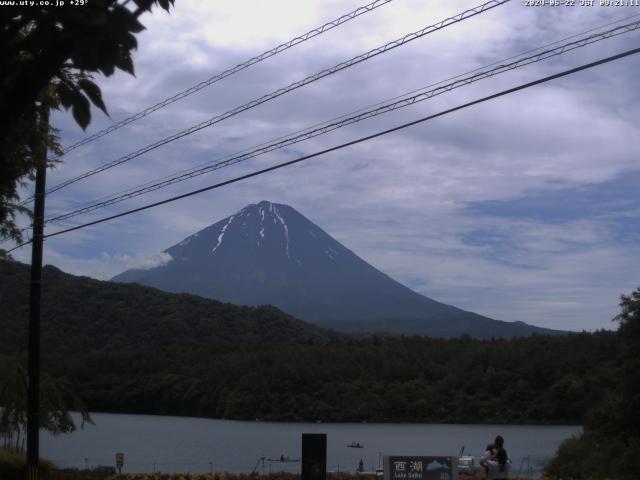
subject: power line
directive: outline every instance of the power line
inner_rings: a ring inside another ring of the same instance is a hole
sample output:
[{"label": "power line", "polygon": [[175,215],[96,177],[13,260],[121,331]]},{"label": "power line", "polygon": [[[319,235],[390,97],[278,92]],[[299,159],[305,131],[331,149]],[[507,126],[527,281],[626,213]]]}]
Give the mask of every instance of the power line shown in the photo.
[{"label": "power line", "polygon": [[[98,224],[192,196],[201,193],[267,173],[282,168],[360,143],[431,120],[463,109],[507,95],[544,83],[604,64],[629,56],[640,53],[640,48],[635,48],[627,51],[545,77],[460,105],[398,126],[305,156],[237,177],[186,193],[107,217],[45,235],[44,238],[52,237]],[[31,242],[25,242],[8,251],[11,252]]]},{"label": "power line", "polygon": [[[640,14],[635,14],[568,36],[555,41],[492,63],[454,76],[379,102],[322,122],[317,123],[289,134],[278,137],[244,149],[233,154],[225,156],[225,158],[251,152],[259,148],[291,137],[291,136],[307,132],[312,129],[326,125],[382,105],[389,102],[405,98],[411,95],[422,92],[429,88],[449,82],[494,66],[500,65],[528,54],[559,45],[564,42],[596,31],[640,16]],[[126,194],[132,193],[140,189],[153,186],[158,182],[168,180],[174,177],[193,172],[202,168],[219,165],[206,161],[188,169],[183,169],[148,182],[113,193],[99,197],[89,202],[78,203],[74,208],[82,208]],[[603,34],[608,32],[599,32]]]},{"label": "power line", "polygon": [[[67,186],[138,157],[159,147],[184,137],[269,101],[299,88],[391,50],[451,25],[462,21],[504,4],[512,0],[491,0],[487,2],[414,32],[360,55],[291,84],[231,110],[172,135],[99,167],[74,177],[48,189],[46,193],[50,194]],[[33,198],[29,198],[24,203],[28,202]]]},{"label": "power line", "polygon": [[[633,18],[640,17],[640,13],[624,17],[557,40],[553,42],[528,50],[512,56],[468,71],[408,92],[384,100],[348,113],[343,114],[326,121],[320,122],[314,124],[286,135],[281,136],[241,150],[231,155],[238,155],[242,153],[246,153],[258,148],[277,141],[283,140],[293,135],[305,132],[311,129],[325,125],[348,117],[353,115],[398,99],[406,98],[407,96],[421,92],[428,88],[437,86],[445,83],[482,70],[494,66],[519,58],[534,52],[539,52],[544,49],[561,44],[561,43],[613,25],[620,24]],[[91,205],[96,202],[104,200],[130,192],[135,189],[150,186],[157,182],[169,179],[175,176],[191,172],[197,169],[211,165],[211,161],[207,161],[187,169],[183,169],[130,188],[99,197],[89,202],[78,203],[75,207],[78,208]],[[25,227],[20,231],[26,231]]]},{"label": "power line", "polygon": [[147,184],[135,190],[120,194],[99,202],[47,219],[46,223],[61,221],[111,205],[211,172],[302,141],[319,136],[351,124],[421,102],[475,82],[484,79],[559,55],[609,38],[640,29],[640,20],[602,32],[599,32],[583,38],[507,63],[500,63],[494,68],[475,69],[474,74],[466,77],[459,78],[453,82],[403,98],[399,97],[390,103],[377,104],[376,108],[364,111],[355,115],[329,123],[317,128],[286,136],[271,144],[264,144],[252,150],[232,156],[225,160],[204,166],[191,169],[174,176],[166,177],[155,183]]},{"label": "power line", "polygon": [[197,84],[137,113],[63,149],[65,154],[79,147],[87,144],[150,114],[203,89],[223,79],[282,52],[294,46],[330,30],[359,16],[372,11],[392,1],[393,0],[375,0],[335,19],[260,54],[246,61],[213,76],[208,79]]}]

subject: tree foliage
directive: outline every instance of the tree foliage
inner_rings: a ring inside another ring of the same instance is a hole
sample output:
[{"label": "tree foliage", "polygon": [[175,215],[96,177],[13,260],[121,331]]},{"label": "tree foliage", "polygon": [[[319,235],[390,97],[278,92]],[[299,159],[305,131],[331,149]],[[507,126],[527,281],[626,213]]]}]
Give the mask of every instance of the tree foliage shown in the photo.
[{"label": "tree foliage", "polygon": [[48,148],[56,155],[61,154],[54,132],[43,119],[46,109],[62,107],[70,111],[77,123],[85,130],[91,120],[91,104],[107,114],[107,109],[99,88],[93,81],[92,74],[112,75],[117,68],[134,75],[132,55],[137,46],[136,34],[145,29],[139,20],[140,15],[157,5],[168,11],[174,0],[126,0],[120,4],[117,0],[90,0],[83,5],[62,7],[50,6],[4,6],[0,11],[0,116],[0,239],[21,240],[21,232],[16,228],[15,215],[28,212],[18,205],[18,189],[33,176],[43,149]]},{"label": "tree foliage", "polygon": [[[27,376],[25,368],[18,362],[5,360],[0,371],[0,446],[6,450],[22,451],[27,427]],[[81,412],[82,426],[86,422],[93,423],[84,403],[72,389],[67,380],[44,375],[41,381],[40,399],[40,427],[53,434],[70,433],[76,429],[73,419],[69,413],[69,408]]]},{"label": "tree foliage", "polygon": [[600,401],[610,382],[616,380],[615,358],[620,343],[612,332],[551,337],[536,336],[516,339],[492,341],[411,337],[338,338],[322,343],[290,341],[256,343],[234,342],[199,344],[194,342],[114,351],[95,351],[77,355],[60,354],[48,356],[52,374],[64,376],[80,387],[79,392],[92,410],[112,412],[200,416],[231,419],[289,421],[387,421],[453,423],[581,423],[585,413]]},{"label": "tree foliage", "polygon": [[[102,281],[70,275],[50,266],[44,266],[43,273],[41,329],[42,352],[47,353],[77,353],[95,350],[119,350],[194,341],[202,343],[281,341],[285,340],[321,342],[339,335],[303,322],[271,306],[253,307],[242,307],[186,294],[173,294],[143,286]],[[29,296],[29,266],[17,262],[0,260],[0,332],[0,354],[20,354],[26,351]]]},{"label": "tree foliage", "polygon": [[563,443],[547,469],[550,474],[563,478],[587,479],[591,478],[636,479],[640,470],[640,354],[640,287],[629,295],[622,295],[620,303],[621,313],[613,319],[621,324],[617,334],[619,347],[615,359],[615,376],[602,386],[605,393],[600,399],[585,415],[584,433]]},{"label": "tree foliage", "polygon": [[[370,421],[491,422],[579,423],[621,382],[622,337],[611,332],[480,341],[467,336],[451,340],[427,338],[377,335],[354,337],[329,332],[300,321],[272,307],[240,307],[190,295],[165,293],[153,288],[72,276],[52,267],[45,267],[42,318],[43,354],[51,374],[69,380],[92,409],[103,411],[195,415],[244,419]],[[0,261],[0,354],[18,355],[25,349],[29,269],[23,263]]]}]

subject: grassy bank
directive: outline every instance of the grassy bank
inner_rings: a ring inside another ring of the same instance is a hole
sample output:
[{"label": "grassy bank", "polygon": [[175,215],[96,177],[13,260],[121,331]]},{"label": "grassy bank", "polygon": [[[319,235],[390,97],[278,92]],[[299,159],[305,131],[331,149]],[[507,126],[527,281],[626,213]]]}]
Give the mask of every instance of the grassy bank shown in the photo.
[{"label": "grassy bank", "polygon": [[[256,474],[238,474],[221,472],[209,473],[174,473],[170,474],[157,472],[153,473],[128,473],[118,474],[107,468],[89,469],[58,469],[52,462],[44,460],[40,464],[40,479],[45,480],[300,480],[300,475],[291,473],[278,472],[263,476]],[[0,480],[24,480],[26,476],[26,460],[24,454],[18,454],[4,450],[0,450]],[[380,480],[380,478],[373,475],[357,475],[341,472],[343,473],[327,473],[327,480]],[[539,480],[572,480],[570,476],[554,477],[546,476]],[[481,480],[485,477],[479,474],[475,480]]]},{"label": "grassy bank", "polygon": [[[114,474],[106,469],[58,469],[50,461],[41,461],[40,466],[40,479],[45,480],[300,480],[300,475],[282,472],[274,473],[264,476],[256,474],[233,474],[221,472],[211,473],[175,473],[169,474],[157,472],[153,473],[132,473]],[[0,450],[0,480],[24,480],[26,476],[26,456]],[[326,475],[328,480],[376,480],[375,476],[362,475],[358,476],[346,473],[334,474],[330,473]]]},{"label": "grassy bank", "polygon": [[[2,449],[0,449],[0,480],[24,480],[26,477],[26,457],[25,455]],[[39,464],[40,471],[43,478],[50,478],[55,467],[51,462],[42,459]]]}]

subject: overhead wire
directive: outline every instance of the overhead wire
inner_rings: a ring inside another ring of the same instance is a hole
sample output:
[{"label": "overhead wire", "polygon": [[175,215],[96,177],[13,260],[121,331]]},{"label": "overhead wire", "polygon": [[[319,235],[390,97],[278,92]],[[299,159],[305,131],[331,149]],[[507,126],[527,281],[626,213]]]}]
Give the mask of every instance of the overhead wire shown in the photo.
[{"label": "overhead wire", "polygon": [[89,143],[140,119],[175,102],[187,97],[219,81],[291,48],[362,15],[370,12],[392,1],[393,0],[376,0],[369,3],[309,31],[258,55],[246,61],[213,76],[195,85],[157,103],[106,128],[63,149],[64,154]]},{"label": "overhead wire", "polygon": [[[286,135],[282,135],[278,137],[244,149],[223,158],[227,158],[250,152],[261,147],[277,142],[318,127],[326,125],[385,104],[421,92],[429,88],[446,83],[485,69],[504,63],[531,53],[540,51],[561,43],[631,19],[640,17],[640,14],[635,14],[568,36],[547,44],[531,49],[501,60],[468,71],[402,94],[384,100],[348,113],[343,114],[328,120],[314,124]],[[207,161],[189,168],[176,171],[162,177],[123,190],[99,197],[89,202],[78,204],[73,208],[81,208],[128,193],[147,187],[168,179],[195,171],[201,168],[211,166],[213,161]],[[623,24],[622,28],[628,26]],[[224,157],[219,157],[217,161]]]},{"label": "overhead wire", "polygon": [[[271,142],[276,142],[300,133],[306,132],[310,129],[330,123],[384,104],[396,100],[404,98],[417,92],[422,92],[426,89],[453,80],[458,79],[466,75],[483,70],[495,65],[500,65],[504,66],[505,62],[521,57],[529,53],[538,52],[551,46],[558,45],[567,40],[579,37],[586,34],[639,17],[640,14],[635,14],[577,33],[542,46],[521,53],[499,61],[455,76],[404,94],[340,116],[324,122],[318,123],[288,135],[282,136],[238,152],[233,156],[237,157],[267,145]],[[101,197],[77,207],[73,212],[96,205],[104,199],[108,202],[106,206],[155,190],[158,183],[169,180],[168,184],[173,184],[198,175],[190,175],[206,166],[211,171],[217,169],[219,164],[213,164],[209,161],[186,170],[182,170],[135,187]],[[609,31],[596,33],[595,35],[605,35],[607,39],[615,35],[617,31],[621,33],[627,33],[619,29],[635,29],[635,22],[619,26]],[[46,222],[52,222],[66,226],[62,219],[58,220],[54,217],[46,220]],[[248,158],[250,158],[267,152],[259,152]],[[189,175],[187,178],[179,178],[184,175]],[[125,194],[133,194],[123,198]],[[568,48],[564,44],[561,48]],[[579,42],[589,39],[580,39]],[[223,169],[223,164],[218,167]],[[30,227],[20,230],[25,231]],[[203,175],[208,171],[202,171]]]},{"label": "overhead wire", "polygon": [[155,183],[148,183],[139,188],[116,195],[102,201],[95,201],[86,206],[46,219],[45,223],[56,222],[67,219],[121,202],[225,167],[239,163],[263,154],[268,153],[367,119],[421,102],[481,80],[562,54],[609,38],[640,29],[640,20],[619,26],[606,31],[595,33],[586,37],[527,56],[516,56],[517,60],[506,63],[499,63],[493,68],[486,67],[474,70],[472,74],[467,76],[455,76],[456,80],[450,83],[438,82],[439,87],[428,90],[422,89],[410,96],[396,97],[389,103],[376,104],[372,109],[361,111],[355,115],[326,123],[319,127],[297,132],[289,136],[281,137],[273,143],[261,145],[255,149],[236,154],[225,160],[190,169],[173,176],[165,177]]},{"label": "overhead wire", "polygon": [[[129,161],[164,145],[194,133],[250,109],[311,83],[401,46],[451,25],[465,20],[507,3],[512,0],[491,0],[482,4],[445,19],[415,32],[410,33],[400,38],[345,61],[295,82],[226,112],[146,146],[140,149],[94,169],[62,182],[55,186],[47,189],[46,194],[50,194],[79,181]],[[29,203],[34,197],[30,197],[22,203]]]},{"label": "overhead wire", "polygon": [[[292,165],[382,136],[467,108],[541,84],[620,59],[640,53],[640,48],[634,48],[614,55],[529,82],[451,108],[366,136],[326,149],[266,168],[243,175],[199,189],[103,218],[69,228],[44,235],[43,238],[49,238],[81,229],[162,205],[251,178]],[[8,251],[11,252],[31,242],[25,242]]]}]

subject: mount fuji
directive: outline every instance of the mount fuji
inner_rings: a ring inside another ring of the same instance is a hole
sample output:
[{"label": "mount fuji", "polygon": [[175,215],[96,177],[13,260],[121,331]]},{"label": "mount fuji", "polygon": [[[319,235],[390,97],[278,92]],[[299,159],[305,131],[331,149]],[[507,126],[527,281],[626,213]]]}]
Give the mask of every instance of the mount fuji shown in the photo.
[{"label": "mount fuji", "polygon": [[236,213],[192,235],[156,256],[156,265],[149,268],[128,270],[111,279],[117,282],[133,282],[176,293],[185,292],[237,304],[256,305],[271,304],[305,321],[344,332],[385,331],[398,333],[448,337],[466,334],[479,338],[522,336],[534,333],[543,334],[560,333],[519,322],[506,322],[495,320],[436,301],[411,290],[370,265],[290,206],[263,201],[248,206]]}]

